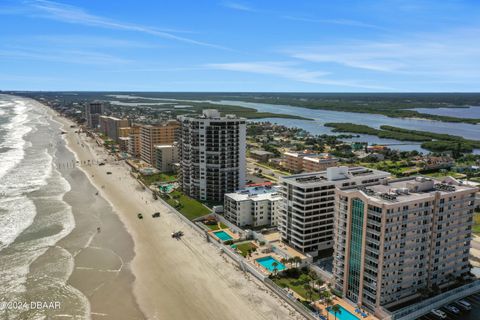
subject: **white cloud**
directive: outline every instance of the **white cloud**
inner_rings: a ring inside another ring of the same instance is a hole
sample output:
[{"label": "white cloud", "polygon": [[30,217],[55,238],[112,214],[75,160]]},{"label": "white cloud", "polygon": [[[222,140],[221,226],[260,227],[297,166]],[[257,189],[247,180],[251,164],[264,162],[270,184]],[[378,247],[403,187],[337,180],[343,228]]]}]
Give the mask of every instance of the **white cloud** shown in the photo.
[{"label": "white cloud", "polygon": [[278,76],[290,80],[313,84],[347,87],[381,90],[385,90],[390,88],[351,81],[335,80],[324,78],[330,73],[321,71],[311,71],[296,67],[297,64],[293,62],[245,62],[223,63],[211,63],[204,66],[211,69],[221,70],[243,72],[248,73],[261,74]]},{"label": "white cloud", "polygon": [[304,17],[294,16],[283,16],[282,18],[289,20],[296,21],[307,22],[327,24],[341,25],[346,26],[359,27],[370,28],[381,29],[381,28],[375,25],[367,23],[360,21],[348,19],[316,19]]},{"label": "white cloud", "polygon": [[106,54],[95,52],[75,50],[57,50],[53,51],[45,50],[15,49],[0,49],[0,57],[7,59],[22,60],[35,60],[55,62],[76,64],[99,65],[125,64],[133,61]]},{"label": "white cloud", "polygon": [[346,67],[384,73],[424,76],[470,77],[474,75],[480,76],[480,44],[478,40],[479,29],[464,29],[440,34],[417,34],[393,39],[374,41],[348,41],[340,43],[325,45],[313,45],[284,50],[291,57],[314,63],[335,63]]},{"label": "white cloud", "polygon": [[184,32],[168,29],[159,29],[146,26],[128,23],[112,20],[108,18],[91,14],[78,7],[46,0],[34,0],[27,2],[28,7],[32,10],[30,14],[37,17],[51,19],[63,22],[103,28],[138,32],[162,38],[202,46],[225,50],[225,47],[176,35],[175,33]]},{"label": "white cloud", "polygon": [[222,2],[222,4],[223,6],[234,10],[251,12],[255,12],[257,10],[255,10],[251,7],[241,3],[229,1],[224,1],[226,2]]}]

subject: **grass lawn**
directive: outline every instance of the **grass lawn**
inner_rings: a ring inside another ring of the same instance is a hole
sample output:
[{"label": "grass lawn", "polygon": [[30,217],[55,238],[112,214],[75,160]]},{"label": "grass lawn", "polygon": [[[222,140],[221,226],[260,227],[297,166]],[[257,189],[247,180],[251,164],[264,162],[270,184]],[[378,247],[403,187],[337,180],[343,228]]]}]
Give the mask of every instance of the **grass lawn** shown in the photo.
[{"label": "grass lawn", "polygon": [[[291,289],[301,296],[306,300],[310,299],[307,293],[307,292],[304,288],[302,283],[297,279],[293,278],[281,278],[277,279],[272,280],[278,285],[283,288],[287,287]],[[312,296],[312,300],[314,301],[320,299],[320,294],[319,296],[318,292],[313,292]]]},{"label": "grass lawn", "polygon": [[475,213],[474,216],[474,224],[472,230],[473,233],[480,236],[480,213]]},{"label": "grass lawn", "polygon": [[443,178],[449,176],[451,176],[455,178],[459,178],[460,179],[465,177],[465,175],[464,174],[453,171],[449,171],[445,172],[438,171],[438,172],[423,174],[434,178]]},{"label": "grass lawn", "polygon": [[236,248],[240,251],[242,256],[245,257],[247,256],[248,252],[248,250],[253,249],[257,248],[256,247],[252,242],[244,242],[246,243],[236,244]]},{"label": "grass lawn", "polygon": [[221,223],[220,224],[220,228],[218,226],[218,222],[217,224],[211,225],[205,225],[211,230],[218,230],[221,228],[224,229],[228,227],[225,224]]},{"label": "grass lawn", "polygon": [[140,179],[148,186],[154,183],[155,182],[164,182],[175,181],[176,179],[176,175],[167,173],[156,173],[158,174],[148,175],[140,175]]},{"label": "grass lawn", "polygon": [[[172,207],[176,208],[182,214],[190,220],[206,215],[210,213],[209,209],[205,207],[202,203],[196,200],[185,195],[179,191],[174,191],[170,194],[171,198],[166,199],[166,202],[170,204]],[[181,207],[177,208],[177,200],[179,204],[180,202]]]}]

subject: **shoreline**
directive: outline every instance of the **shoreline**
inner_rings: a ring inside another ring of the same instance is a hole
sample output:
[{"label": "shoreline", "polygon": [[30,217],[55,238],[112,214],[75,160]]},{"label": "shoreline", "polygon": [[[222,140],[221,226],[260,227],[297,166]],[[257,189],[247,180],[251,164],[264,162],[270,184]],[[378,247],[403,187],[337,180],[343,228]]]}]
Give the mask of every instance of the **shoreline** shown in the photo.
[{"label": "shoreline", "polygon": [[[150,193],[141,189],[138,183],[131,177],[125,164],[120,165],[110,160],[104,167],[88,166],[80,168],[106,201],[108,201],[133,239],[135,255],[131,264],[131,269],[134,276],[133,285],[133,293],[142,312],[149,319],[175,319],[179,318],[194,319],[300,319],[303,318],[255,279],[240,272],[233,262],[220,255],[211,244],[204,242],[201,237],[159,201],[154,201]],[[49,109],[55,120],[63,124],[66,133],[64,138],[68,147],[79,161],[105,158],[106,152],[103,148],[86,141],[83,133],[81,141],[69,126],[73,123]],[[171,232],[180,228],[187,232],[183,241],[173,241],[170,237]],[[160,211],[163,216],[150,223],[150,212]],[[136,216],[137,211],[144,213],[145,220],[138,220]],[[112,171],[112,175],[105,175],[106,170]],[[161,259],[163,255],[168,255],[168,259]]]},{"label": "shoreline", "polygon": [[[88,173],[81,166],[74,166],[67,169],[60,164],[56,168],[71,186],[71,190],[63,195],[63,200],[70,205],[76,225],[71,232],[57,243],[58,246],[63,247],[70,252],[74,260],[66,283],[82,293],[86,297],[88,305],[88,319],[136,319],[145,318],[141,311],[132,291],[134,278],[133,273],[125,264],[130,262],[135,255],[133,240],[116,214],[107,199],[94,195],[96,187],[88,177]],[[59,156],[56,160],[63,164],[76,161],[78,156],[70,145],[68,140],[63,134],[60,139],[63,144]],[[65,130],[67,124],[60,120],[50,108],[42,105],[46,109],[51,121],[57,123],[60,130]],[[107,225],[111,226],[98,233],[97,225]],[[114,291],[107,300],[103,296],[109,291]],[[115,239],[121,246],[112,243],[110,239]]]}]

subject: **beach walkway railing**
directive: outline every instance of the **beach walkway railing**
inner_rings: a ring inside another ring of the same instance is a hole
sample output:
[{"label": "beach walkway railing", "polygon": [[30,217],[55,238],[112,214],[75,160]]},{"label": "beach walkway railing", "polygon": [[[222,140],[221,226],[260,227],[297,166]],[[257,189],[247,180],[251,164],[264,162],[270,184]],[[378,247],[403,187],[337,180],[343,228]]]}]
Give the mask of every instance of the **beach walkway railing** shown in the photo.
[{"label": "beach walkway railing", "polygon": [[313,312],[276,284],[270,279],[259,271],[253,266],[242,256],[236,253],[233,248],[220,242],[215,238],[212,237],[209,233],[194,222],[189,220],[160,197],[159,200],[182,220],[196,231],[210,243],[217,247],[222,252],[238,264],[239,268],[244,272],[248,272],[263,283],[268,288],[280,298],[289,304],[293,308],[307,319],[310,320],[318,319]]}]

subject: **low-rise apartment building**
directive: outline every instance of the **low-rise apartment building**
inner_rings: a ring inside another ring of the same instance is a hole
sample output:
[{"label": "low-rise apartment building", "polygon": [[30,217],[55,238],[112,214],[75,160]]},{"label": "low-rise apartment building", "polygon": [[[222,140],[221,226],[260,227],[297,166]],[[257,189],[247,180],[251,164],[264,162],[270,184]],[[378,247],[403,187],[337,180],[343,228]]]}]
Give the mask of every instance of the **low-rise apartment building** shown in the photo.
[{"label": "low-rise apartment building", "polygon": [[272,226],[277,225],[279,208],[282,199],[278,186],[266,186],[262,187],[251,187],[232,193],[225,194],[224,209],[224,215],[226,219],[240,227],[250,226],[251,227]]},{"label": "low-rise apartment building", "polygon": [[330,154],[326,153],[317,154],[305,152],[301,153],[295,152],[285,152],[283,155],[283,167],[288,171],[293,173],[308,172],[316,172],[325,170],[330,167],[336,166],[338,162],[338,159],[331,156]]},{"label": "low-rise apartment building", "polygon": [[425,292],[434,292],[457,281],[468,277],[470,272],[469,253],[473,220],[475,193],[479,188],[461,184],[454,185],[423,177],[388,180],[370,186],[337,190],[336,203],[334,269],[335,289],[355,304],[362,305],[373,311],[380,312],[380,307],[389,308],[418,299]]}]

